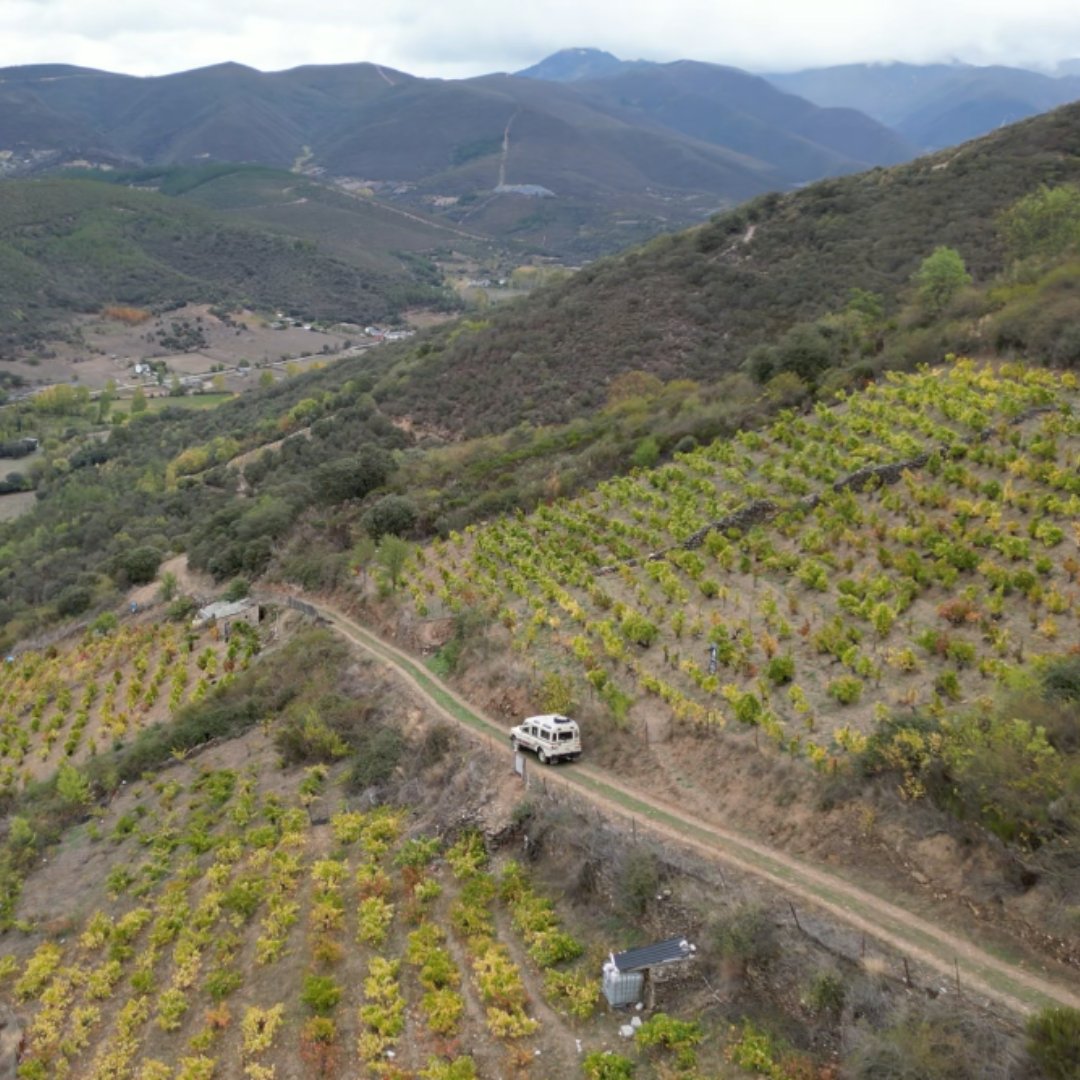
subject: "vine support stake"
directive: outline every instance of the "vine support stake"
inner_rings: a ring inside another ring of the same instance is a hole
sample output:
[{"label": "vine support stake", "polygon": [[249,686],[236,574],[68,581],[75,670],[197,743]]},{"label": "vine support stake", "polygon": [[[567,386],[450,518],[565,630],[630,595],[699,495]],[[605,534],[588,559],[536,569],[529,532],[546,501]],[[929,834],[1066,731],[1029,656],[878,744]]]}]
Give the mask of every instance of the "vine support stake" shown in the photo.
[{"label": "vine support stake", "polygon": [[795,925],[800,932],[804,932],[800,924],[796,910],[792,902],[789,900],[789,906]]},{"label": "vine support stake", "polygon": [[909,987],[912,985],[911,980],[908,961],[906,955],[903,959],[903,963],[905,975],[905,984]]}]

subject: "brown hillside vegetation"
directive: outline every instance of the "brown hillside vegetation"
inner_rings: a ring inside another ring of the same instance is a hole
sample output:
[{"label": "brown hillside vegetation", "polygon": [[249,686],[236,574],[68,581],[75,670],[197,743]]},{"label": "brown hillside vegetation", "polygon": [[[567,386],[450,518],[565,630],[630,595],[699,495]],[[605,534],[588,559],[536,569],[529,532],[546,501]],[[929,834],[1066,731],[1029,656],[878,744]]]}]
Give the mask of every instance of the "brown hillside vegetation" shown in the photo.
[{"label": "brown hillside vegetation", "polygon": [[1001,269],[1005,258],[996,233],[996,215],[1042,183],[1059,184],[1080,177],[1080,106],[1069,106],[909,164],[821,182],[790,194],[762,196],[692,231],[661,237],[630,253],[590,264],[565,285],[542,290],[526,301],[492,313],[481,327],[420,345],[405,379],[392,378],[378,396],[392,412],[474,434],[503,430],[522,420],[540,423],[565,421],[603,405],[607,383],[626,370],[641,369],[667,380],[688,377],[709,383],[739,368],[755,345],[772,340],[793,325],[843,308],[852,287],[881,293],[890,311],[921,260],[942,245],[958,249],[978,283]]}]

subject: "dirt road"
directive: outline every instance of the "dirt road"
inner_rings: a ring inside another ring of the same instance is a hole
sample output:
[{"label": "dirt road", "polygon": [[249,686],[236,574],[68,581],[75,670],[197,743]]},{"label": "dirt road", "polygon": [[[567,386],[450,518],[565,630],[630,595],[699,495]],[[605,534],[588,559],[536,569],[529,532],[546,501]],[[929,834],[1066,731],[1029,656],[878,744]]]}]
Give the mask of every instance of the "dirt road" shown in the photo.
[{"label": "dirt road", "polygon": [[[965,995],[990,998],[1021,1016],[1052,1004],[1080,1009],[1080,986],[1037,974],[1020,963],[991,954],[969,939],[950,932],[845,880],[842,876],[789,855],[732,830],[705,823],[585,764],[546,769],[543,774],[545,784],[561,784],[608,812],[645,825],[657,836],[678,842],[770,883],[801,903],[811,905],[887,946],[927,973],[938,974],[937,987],[951,993],[958,974]],[[336,610],[320,602],[313,605],[341,635],[392,667],[444,717],[502,745],[506,738],[506,726],[485,716],[457,695],[415,659]]]}]

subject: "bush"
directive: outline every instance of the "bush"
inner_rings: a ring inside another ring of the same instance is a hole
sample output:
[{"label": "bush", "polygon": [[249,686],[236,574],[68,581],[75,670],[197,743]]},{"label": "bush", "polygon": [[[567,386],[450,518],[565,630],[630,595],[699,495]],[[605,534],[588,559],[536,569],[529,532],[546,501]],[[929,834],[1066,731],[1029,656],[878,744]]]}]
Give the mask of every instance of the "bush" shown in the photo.
[{"label": "bush", "polygon": [[388,452],[380,448],[370,445],[362,448],[358,454],[322,465],[312,475],[311,484],[314,495],[319,502],[326,505],[332,505],[351,499],[360,499],[384,484],[393,468],[393,461]]},{"label": "bush", "polygon": [[90,625],[89,631],[92,635],[101,636],[106,636],[113,631],[117,629],[119,625],[119,621],[115,613],[111,612],[103,612],[94,619]]},{"label": "bush", "polygon": [[172,621],[181,622],[188,620],[195,613],[197,606],[196,602],[192,596],[181,596],[172,601],[166,610],[167,617]]},{"label": "bush", "polygon": [[1063,656],[1052,661],[1044,668],[1042,687],[1044,696],[1051,701],[1080,702],[1080,657],[1072,656]]},{"label": "bush", "polygon": [[697,1062],[694,1047],[702,1041],[703,1033],[699,1023],[678,1020],[663,1013],[657,1013],[638,1028],[635,1038],[637,1045],[644,1047],[660,1047],[674,1052],[676,1056],[676,1066],[681,1072],[694,1069]]},{"label": "bush", "polygon": [[1080,1076],[1080,1011],[1066,1007],[1049,1007],[1029,1018],[1026,1028],[1028,1038],[1027,1048],[1032,1057],[1050,1080],[1078,1080]]},{"label": "bush", "polygon": [[635,612],[630,612],[623,619],[621,625],[622,633],[629,642],[645,647],[650,646],[656,639],[659,632],[657,627],[643,616]]},{"label": "bush", "polygon": [[861,696],[863,685],[860,679],[853,676],[843,676],[829,683],[827,687],[827,693],[842,705],[848,705],[856,703]]},{"label": "bush", "polygon": [[397,729],[381,726],[372,731],[364,732],[358,740],[358,747],[346,780],[346,789],[353,794],[389,782],[399,764],[405,749],[404,739]]},{"label": "bush", "polygon": [[82,586],[68,586],[59,595],[56,602],[57,614],[63,617],[75,617],[87,611],[93,602],[93,596],[91,590]]},{"label": "bush", "polygon": [[245,598],[249,595],[250,589],[250,583],[246,577],[236,577],[232,581],[223,595],[224,601],[234,602]]},{"label": "bush", "polygon": [[141,546],[127,553],[122,559],[121,566],[130,583],[134,585],[142,585],[149,584],[155,580],[163,555],[157,548],[150,546]]},{"label": "bush", "polygon": [[632,916],[639,916],[645,913],[651,900],[656,897],[660,884],[660,875],[656,860],[652,852],[642,846],[629,850],[624,856],[618,869],[615,892],[618,905],[623,911]]},{"label": "bush", "polygon": [[715,947],[723,956],[761,966],[775,958],[779,951],[775,927],[763,909],[756,905],[746,904],[715,921],[710,928],[710,936]]},{"label": "bush", "polygon": [[642,468],[650,468],[655,465],[660,455],[660,449],[657,439],[653,436],[646,436],[636,445],[631,460],[632,466]]},{"label": "bush", "polygon": [[817,974],[814,978],[807,992],[806,1001],[810,1008],[817,1012],[830,1013],[838,1016],[843,1008],[846,995],[845,986],[841,977],[833,972],[824,971]]},{"label": "bush", "polygon": [[467,1056],[458,1057],[451,1061],[440,1061],[437,1057],[433,1056],[428,1059],[428,1068],[420,1070],[419,1075],[423,1080],[477,1080],[477,1076],[472,1058]]},{"label": "bush", "polygon": [[769,662],[766,668],[766,677],[777,686],[790,682],[793,678],[795,673],[795,661],[791,655],[775,656]]},{"label": "bush", "polygon": [[583,1071],[587,1080],[631,1080],[635,1067],[634,1062],[622,1056],[609,1051],[596,1051],[587,1055],[583,1063]]},{"label": "bush", "polygon": [[216,968],[207,975],[204,984],[204,989],[214,1002],[219,1002],[239,988],[243,981],[243,977],[239,971],[229,968]]},{"label": "bush", "polygon": [[348,755],[351,747],[315,709],[311,709],[302,717],[292,717],[275,733],[274,742],[284,767],[311,762],[331,763]]},{"label": "bush", "polygon": [[333,1010],[339,1002],[343,991],[331,976],[307,975],[304,979],[301,1001],[319,1016],[324,1016]]},{"label": "bush", "polygon": [[402,536],[412,531],[416,524],[418,513],[415,503],[406,496],[390,494],[380,499],[364,513],[361,519],[362,526],[374,540],[379,540],[385,535]]}]

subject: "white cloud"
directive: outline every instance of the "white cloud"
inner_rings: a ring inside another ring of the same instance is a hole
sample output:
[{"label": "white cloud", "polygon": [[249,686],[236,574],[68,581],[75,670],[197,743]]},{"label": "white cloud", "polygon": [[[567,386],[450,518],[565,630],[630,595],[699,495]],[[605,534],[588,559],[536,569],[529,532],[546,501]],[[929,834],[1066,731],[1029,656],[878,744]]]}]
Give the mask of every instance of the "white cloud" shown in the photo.
[{"label": "white cloud", "polygon": [[780,70],[837,63],[894,59],[923,62],[956,58],[976,63],[1026,63],[1080,56],[1080,6],[1073,0],[1031,0],[1021,7],[1013,0],[861,0],[760,0],[756,3],[717,3],[713,0],[620,0],[545,0],[543,4],[511,5],[502,0],[405,0],[387,5],[358,4],[353,0],[122,0],[4,0],[0,5],[0,65],[51,62],[73,63],[138,74],[158,74],[232,60],[268,71],[308,63],[337,63],[370,60],[421,75],[456,77],[524,67],[563,46],[589,45],[607,49],[622,57],[667,60],[688,57],[761,70]]}]

